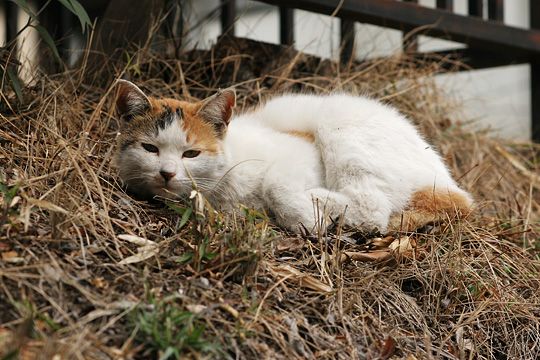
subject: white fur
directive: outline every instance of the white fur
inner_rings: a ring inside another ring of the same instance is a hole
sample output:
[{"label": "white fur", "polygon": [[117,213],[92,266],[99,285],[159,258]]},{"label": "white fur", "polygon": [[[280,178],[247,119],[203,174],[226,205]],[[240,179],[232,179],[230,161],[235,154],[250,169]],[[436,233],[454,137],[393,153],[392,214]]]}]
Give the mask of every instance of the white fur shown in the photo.
[{"label": "white fur", "polygon": [[[314,211],[314,200],[324,214],[323,220],[344,214],[345,223],[368,230],[376,228],[383,232],[387,229],[390,215],[404,210],[413,192],[425,187],[460,193],[470,199],[469,195],[458,187],[440,157],[422,137],[410,122],[393,108],[368,98],[343,94],[325,95],[285,95],[275,98],[251,112],[233,117],[222,143],[222,153],[217,156],[199,157],[182,164],[177,154],[190,147],[177,137],[168,139],[164,134],[160,141],[166,147],[175,146],[165,152],[171,155],[177,177],[169,190],[182,194],[188,193],[187,174],[182,167],[188,168],[196,183],[199,179],[209,199],[216,207],[234,208],[238,203],[269,211],[280,225],[298,231],[300,222],[308,228],[314,228],[319,221]],[[314,144],[286,132],[297,131],[312,133],[315,137]],[[159,166],[165,167],[165,156]]]}]

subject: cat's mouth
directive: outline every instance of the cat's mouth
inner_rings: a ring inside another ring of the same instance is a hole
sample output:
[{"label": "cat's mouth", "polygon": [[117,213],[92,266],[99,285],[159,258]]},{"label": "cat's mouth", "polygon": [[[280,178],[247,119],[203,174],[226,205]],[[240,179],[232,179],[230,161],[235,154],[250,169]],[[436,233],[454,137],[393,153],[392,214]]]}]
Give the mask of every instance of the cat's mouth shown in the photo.
[{"label": "cat's mouth", "polygon": [[175,192],[176,188],[175,184],[174,183],[174,179],[167,181],[166,181],[161,177],[157,177],[156,175],[153,180],[153,186],[155,190],[166,191]]},{"label": "cat's mouth", "polygon": [[180,196],[177,189],[174,189],[170,186],[165,185],[165,186],[156,187],[154,193],[158,196],[165,198],[172,199],[178,199]]},{"label": "cat's mouth", "polygon": [[149,187],[151,192],[155,195],[160,197],[172,199],[178,199],[184,196],[189,195],[191,189],[186,188],[182,186],[182,182],[175,179],[172,179],[168,181],[164,181],[164,179],[155,177],[152,183]]},{"label": "cat's mouth", "polygon": [[[172,181],[162,182],[158,184],[154,187],[156,195],[172,199],[177,199],[182,197],[186,195],[186,189],[181,187],[179,183]],[[189,194],[188,190],[187,194]]]}]

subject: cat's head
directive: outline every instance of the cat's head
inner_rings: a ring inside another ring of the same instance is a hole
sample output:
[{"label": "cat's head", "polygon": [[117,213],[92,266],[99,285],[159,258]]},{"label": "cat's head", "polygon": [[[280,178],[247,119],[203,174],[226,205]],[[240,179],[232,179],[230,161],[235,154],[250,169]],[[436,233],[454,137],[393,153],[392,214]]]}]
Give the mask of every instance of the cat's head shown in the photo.
[{"label": "cat's head", "polygon": [[223,141],[235,104],[235,93],[232,89],[223,90],[202,101],[192,103],[168,98],[158,99],[146,96],[138,87],[129,81],[119,80],[116,106],[121,118],[121,124],[117,154],[117,161],[120,177],[130,191],[142,197],[158,196],[172,198],[185,196],[189,194],[195,183],[200,189],[210,191],[225,174],[225,159],[223,151]]}]

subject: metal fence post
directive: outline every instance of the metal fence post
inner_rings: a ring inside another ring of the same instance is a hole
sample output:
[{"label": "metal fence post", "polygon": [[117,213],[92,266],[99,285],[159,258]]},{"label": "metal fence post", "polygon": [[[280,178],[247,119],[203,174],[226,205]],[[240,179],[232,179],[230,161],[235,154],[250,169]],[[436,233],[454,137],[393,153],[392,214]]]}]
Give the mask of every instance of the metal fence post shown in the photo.
[{"label": "metal fence post", "polygon": [[18,23],[18,6],[14,2],[8,1],[2,1],[5,11],[5,26],[6,44],[7,44],[14,39],[17,33]]},{"label": "metal fence post", "polygon": [[488,19],[503,22],[504,18],[504,1],[502,0],[488,0]]},{"label": "metal fence post", "polygon": [[236,0],[221,0],[221,20],[222,34],[228,33],[234,37],[235,32],[235,28],[234,24],[236,17]]},{"label": "metal fence post", "polygon": [[448,10],[449,11],[453,11],[453,0],[437,0],[436,3],[436,7],[440,9]]},{"label": "metal fence post", "polygon": [[284,45],[292,45],[294,41],[294,10],[291,8],[281,6],[279,7],[280,21],[280,43]]},{"label": "metal fence post", "polygon": [[[418,40],[418,36],[410,34],[411,31],[414,31],[415,27],[406,27],[403,32],[402,37],[402,47],[404,52],[409,53],[414,53],[418,52],[419,46]],[[404,2],[408,2],[418,4],[418,0],[404,0]]]},{"label": "metal fence post", "polygon": [[468,11],[469,15],[478,17],[483,18],[483,0],[468,0]]},{"label": "metal fence post", "polygon": [[355,37],[354,21],[344,19],[340,19],[340,60],[344,63],[350,62],[353,56]]}]

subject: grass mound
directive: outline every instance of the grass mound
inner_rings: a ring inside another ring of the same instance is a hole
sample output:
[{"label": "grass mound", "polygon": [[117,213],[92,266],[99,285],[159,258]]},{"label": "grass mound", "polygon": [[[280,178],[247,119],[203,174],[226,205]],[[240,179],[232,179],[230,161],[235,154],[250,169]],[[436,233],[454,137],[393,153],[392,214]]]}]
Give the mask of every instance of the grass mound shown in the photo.
[{"label": "grass mound", "polygon": [[476,213],[465,221],[436,228],[429,232],[379,239],[345,230],[331,236],[314,235],[294,236],[280,231],[263,215],[247,208],[242,219],[219,214],[197,196],[188,204],[155,204],[138,202],[126,195],[119,184],[113,158],[119,119],[115,116],[113,79],[85,72],[85,68],[51,77],[40,77],[35,85],[25,90],[26,104],[2,104],[0,116],[0,359],[18,353],[21,358],[78,358],[83,359],[154,358],[286,358],[355,359],[421,358],[534,359],[540,358],[540,209],[539,186],[540,146],[529,144],[515,144],[491,139],[460,124],[458,107],[434,85],[433,74],[442,71],[441,59],[421,61],[404,56],[345,65],[322,60],[276,46],[239,39],[223,39],[210,51],[191,51],[176,59],[143,50],[133,54],[128,65],[110,64],[105,69],[133,80],[153,96],[205,97],[217,89],[236,84],[240,110],[279,92],[344,90],[366,94],[393,104],[410,117],[440,150],[460,183],[474,194],[478,202]]}]

